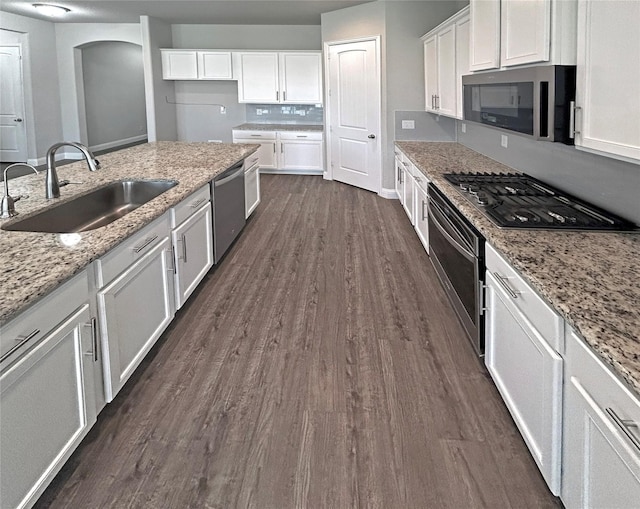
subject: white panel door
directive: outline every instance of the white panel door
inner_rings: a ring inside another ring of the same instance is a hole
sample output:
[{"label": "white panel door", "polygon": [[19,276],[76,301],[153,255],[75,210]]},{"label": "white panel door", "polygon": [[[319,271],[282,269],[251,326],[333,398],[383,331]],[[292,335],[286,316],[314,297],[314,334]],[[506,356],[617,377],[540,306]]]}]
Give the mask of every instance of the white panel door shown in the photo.
[{"label": "white panel door", "polygon": [[198,79],[224,80],[229,80],[233,79],[232,66],[232,59],[231,52],[197,51],[198,61]]},{"label": "white panel door", "polygon": [[321,52],[315,53],[280,53],[279,59],[279,63],[281,98],[281,102],[286,103],[311,104],[322,104],[322,69]]},{"label": "white panel door", "polygon": [[524,1],[514,1],[502,2],[501,7],[501,65],[506,66],[520,65],[537,62],[548,61],[550,56],[551,0],[526,0]]},{"label": "white panel door", "polygon": [[322,149],[323,145],[321,141],[302,141],[284,140],[280,142],[280,156],[279,169],[317,170],[323,170],[323,164]]},{"label": "white panel door", "polygon": [[0,46],[0,160],[4,162],[27,162],[27,153],[26,130],[24,119],[24,111],[21,54],[19,46]]},{"label": "white panel door", "polygon": [[470,70],[474,71],[499,68],[500,64],[500,0],[471,0],[470,5]]},{"label": "white panel door", "polygon": [[424,55],[425,77],[425,107],[426,111],[435,111],[438,91],[438,47],[437,49],[438,40],[437,35],[435,35],[424,42]]},{"label": "white panel door", "polygon": [[640,161],[640,38],[640,1],[605,1],[581,0],[579,4],[576,103],[581,109],[576,113],[576,146],[593,151],[602,152],[635,162]]},{"label": "white panel door", "polygon": [[438,33],[438,71],[437,75],[438,83],[438,88],[436,106],[438,113],[450,116],[456,116],[456,40],[455,25],[453,25]]},{"label": "white panel door", "polygon": [[197,52],[194,50],[161,50],[163,79],[170,80],[194,80],[198,78],[198,69]]},{"label": "white panel door", "polygon": [[463,95],[462,76],[470,73],[469,64],[470,24],[470,19],[467,17],[456,23],[456,111],[456,118],[463,119]]},{"label": "white panel door", "polygon": [[380,98],[380,87],[379,52],[377,39],[329,46],[329,101],[330,129],[328,134],[330,138],[330,161],[333,179],[379,193],[381,186]]},{"label": "white panel door", "polygon": [[238,87],[239,103],[278,103],[280,100],[279,79],[278,62],[278,53],[274,52],[248,52],[237,54],[239,75]]}]

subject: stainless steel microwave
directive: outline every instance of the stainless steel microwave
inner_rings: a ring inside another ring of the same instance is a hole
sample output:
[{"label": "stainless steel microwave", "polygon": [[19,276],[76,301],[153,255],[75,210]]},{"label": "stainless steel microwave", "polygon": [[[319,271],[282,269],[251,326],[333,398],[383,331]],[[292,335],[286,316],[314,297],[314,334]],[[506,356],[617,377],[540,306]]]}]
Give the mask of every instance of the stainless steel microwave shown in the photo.
[{"label": "stainless steel microwave", "polygon": [[571,145],[574,143],[572,122],[575,97],[576,66],[539,66],[526,68],[467,75],[462,77],[463,91],[463,120],[474,122],[531,136],[535,139],[559,142]]}]

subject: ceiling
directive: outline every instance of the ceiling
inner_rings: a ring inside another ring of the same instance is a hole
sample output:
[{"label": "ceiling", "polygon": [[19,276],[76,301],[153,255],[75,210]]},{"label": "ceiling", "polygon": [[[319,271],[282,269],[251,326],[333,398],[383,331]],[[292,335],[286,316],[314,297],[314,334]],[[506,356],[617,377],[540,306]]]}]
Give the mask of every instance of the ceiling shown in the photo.
[{"label": "ceiling", "polygon": [[[135,1],[123,0],[85,0],[81,1],[55,0],[0,0],[0,10],[28,17],[63,23],[138,23],[141,15],[146,15],[163,20],[171,24],[220,24],[257,25],[320,25],[320,13],[328,12],[368,2],[373,0],[224,0],[139,0]],[[32,6],[33,2],[50,3],[72,9],[64,17],[52,18],[39,14]]]}]

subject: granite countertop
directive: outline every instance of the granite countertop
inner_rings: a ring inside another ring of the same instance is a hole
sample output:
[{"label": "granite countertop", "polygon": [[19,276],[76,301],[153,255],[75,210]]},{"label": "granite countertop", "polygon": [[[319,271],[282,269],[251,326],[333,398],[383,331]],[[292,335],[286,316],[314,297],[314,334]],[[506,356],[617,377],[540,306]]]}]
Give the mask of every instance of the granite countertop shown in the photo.
[{"label": "granite countertop", "polygon": [[640,395],[640,266],[637,261],[640,250],[640,233],[541,231],[502,229],[497,227],[461,195],[441,176],[446,173],[459,172],[514,172],[510,168],[457,143],[417,142],[399,142],[395,144],[463,213],[485,237],[580,334],[597,354]]},{"label": "granite countertop", "polygon": [[259,123],[245,123],[233,128],[235,130],[246,130],[269,131],[291,131],[314,132],[323,132],[324,128],[324,125],[304,124],[281,124]]},{"label": "granite countertop", "polygon": [[56,168],[59,178],[81,183],[61,187],[61,198],[50,200],[45,199],[44,173],[16,178],[9,181],[9,191],[12,196],[25,195],[29,197],[16,202],[17,217],[0,221],[0,225],[27,217],[46,208],[62,203],[111,182],[127,179],[158,179],[177,180],[179,184],[109,225],[94,230],[72,235],[26,232],[0,231],[0,325],[5,323],[65,281],[81,271],[92,262],[210,181],[218,174],[257,150],[257,145],[168,142],[157,142],[141,145],[100,156],[101,168],[93,173],[89,171],[84,160]]}]

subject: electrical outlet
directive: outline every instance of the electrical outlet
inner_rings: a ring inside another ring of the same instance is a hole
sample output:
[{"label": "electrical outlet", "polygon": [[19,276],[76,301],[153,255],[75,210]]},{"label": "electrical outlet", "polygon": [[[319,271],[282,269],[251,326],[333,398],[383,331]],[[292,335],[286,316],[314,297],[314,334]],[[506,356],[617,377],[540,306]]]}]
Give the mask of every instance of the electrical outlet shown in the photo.
[{"label": "electrical outlet", "polygon": [[220,114],[225,116],[227,111],[225,106],[220,106]]},{"label": "electrical outlet", "polygon": [[209,139],[211,140],[207,140],[208,142],[213,143],[222,143],[222,140],[213,140]]},{"label": "electrical outlet", "polygon": [[508,136],[506,135],[501,135],[501,145],[503,148],[507,148],[508,146]]},{"label": "electrical outlet", "polygon": [[415,121],[413,120],[402,120],[402,129],[415,129]]},{"label": "electrical outlet", "polygon": [[461,131],[462,133],[466,133],[466,123],[462,122],[464,123],[461,123]]},{"label": "electrical outlet", "polygon": [[263,114],[263,110],[261,109],[257,109],[256,112],[257,115],[260,116]]}]

